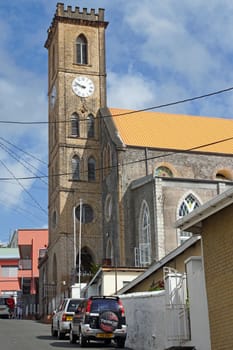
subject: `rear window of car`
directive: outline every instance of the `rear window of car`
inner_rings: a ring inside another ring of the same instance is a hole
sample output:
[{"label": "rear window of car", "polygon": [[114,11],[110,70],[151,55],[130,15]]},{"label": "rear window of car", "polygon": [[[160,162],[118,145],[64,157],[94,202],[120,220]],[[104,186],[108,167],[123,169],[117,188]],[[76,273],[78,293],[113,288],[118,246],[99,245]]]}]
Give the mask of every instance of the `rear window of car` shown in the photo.
[{"label": "rear window of car", "polygon": [[7,305],[6,300],[6,298],[0,298],[0,305]]},{"label": "rear window of car", "polygon": [[108,310],[115,311],[119,311],[119,305],[117,301],[118,300],[110,299],[96,299],[92,300],[91,308],[91,312],[100,312]]},{"label": "rear window of car", "polygon": [[67,311],[70,312],[75,312],[75,309],[76,311],[78,305],[80,304],[81,300],[80,300],[76,299],[78,300],[71,300],[70,299],[69,304],[67,308]]}]

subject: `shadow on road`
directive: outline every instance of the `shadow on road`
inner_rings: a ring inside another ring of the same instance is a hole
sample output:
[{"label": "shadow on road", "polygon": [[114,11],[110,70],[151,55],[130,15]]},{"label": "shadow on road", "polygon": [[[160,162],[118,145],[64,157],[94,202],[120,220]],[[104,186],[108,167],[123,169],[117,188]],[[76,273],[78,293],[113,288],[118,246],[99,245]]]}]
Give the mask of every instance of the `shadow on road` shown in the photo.
[{"label": "shadow on road", "polygon": [[[78,342],[75,344],[70,344],[68,338],[63,340],[57,340],[52,337],[51,335],[42,335],[37,337],[37,338],[43,340],[50,340],[54,339],[50,344],[52,347],[65,348],[80,348]],[[107,345],[103,343],[99,342],[100,343],[94,342],[90,342],[87,347],[93,349],[101,349],[105,348],[107,349],[111,348],[115,350],[116,346],[113,342],[111,345]],[[132,350],[130,349],[125,347],[124,350]]]},{"label": "shadow on road", "polygon": [[37,336],[38,339],[45,340],[51,340],[51,336],[47,335],[43,335],[45,336],[42,335],[41,336]]}]

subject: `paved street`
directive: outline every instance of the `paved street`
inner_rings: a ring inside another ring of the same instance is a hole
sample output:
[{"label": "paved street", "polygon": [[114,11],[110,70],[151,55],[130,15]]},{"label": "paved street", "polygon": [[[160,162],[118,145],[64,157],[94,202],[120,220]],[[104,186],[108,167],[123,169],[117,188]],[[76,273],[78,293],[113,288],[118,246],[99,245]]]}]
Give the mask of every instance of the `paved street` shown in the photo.
[{"label": "paved street", "polygon": [[[25,320],[18,320],[0,319],[0,329],[1,349],[8,350],[29,350],[36,349],[51,350],[55,348],[59,348],[61,350],[73,349],[74,348],[79,349],[79,344],[70,344],[68,339],[66,340],[58,340],[50,336],[50,325],[40,323],[35,321]],[[111,347],[101,344],[91,344],[90,346],[84,349],[103,349],[107,350],[116,348],[113,344]],[[125,348],[126,350],[130,350],[129,348]]]}]

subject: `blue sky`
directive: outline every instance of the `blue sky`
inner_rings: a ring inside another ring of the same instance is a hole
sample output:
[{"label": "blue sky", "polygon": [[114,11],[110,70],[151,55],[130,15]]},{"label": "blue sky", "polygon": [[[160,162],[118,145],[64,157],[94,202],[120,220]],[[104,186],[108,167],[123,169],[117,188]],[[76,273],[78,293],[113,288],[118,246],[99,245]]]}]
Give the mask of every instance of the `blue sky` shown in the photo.
[{"label": "blue sky", "polygon": [[[93,8],[105,8],[106,20],[110,22],[106,32],[107,80],[108,87],[107,98],[109,107],[140,109],[168,103],[209,93],[233,86],[233,0],[213,0],[206,2],[202,0],[142,0],[70,0],[62,2],[66,5]],[[11,0],[0,3],[0,132],[0,241],[6,242],[15,229],[48,227],[47,213],[47,124],[35,125],[25,124],[21,122],[47,121],[47,52],[44,46],[48,28],[55,12],[57,0]],[[233,91],[193,102],[160,109],[166,112],[232,118]],[[21,179],[42,175],[41,179]]]}]

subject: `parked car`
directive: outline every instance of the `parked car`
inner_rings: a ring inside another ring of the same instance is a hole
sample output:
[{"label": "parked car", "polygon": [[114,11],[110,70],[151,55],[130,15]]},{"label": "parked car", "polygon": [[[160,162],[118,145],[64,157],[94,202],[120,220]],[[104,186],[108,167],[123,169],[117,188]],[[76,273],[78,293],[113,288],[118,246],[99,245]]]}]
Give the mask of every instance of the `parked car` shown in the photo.
[{"label": "parked car", "polygon": [[96,341],[102,341],[106,344],[111,344],[112,340],[116,343],[118,347],[123,348],[125,344],[127,333],[127,328],[124,308],[119,297],[115,296],[93,296],[88,299],[81,302],[77,308],[70,324],[70,343],[75,343],[78,339],[80,347],[85,347],[87,343],[93,340]]},{"label": "parked car", "polygon": [[0,297],[0,317],[3,318],[9,318],[9,307],[7,301],[8,297]]},{"label": "parked car", "polygon": [[58,308],[58,310],[55,310],[53,315],[52,317],[51,328],[51,332],[52,336],[56,336],[60,339],[64,339],[65,335],[70,332],[70,324],[73,318],[74,313],[77,308],[78,304],[84,299],[82,299],[65,298],[62,302]]}]

